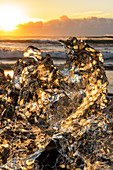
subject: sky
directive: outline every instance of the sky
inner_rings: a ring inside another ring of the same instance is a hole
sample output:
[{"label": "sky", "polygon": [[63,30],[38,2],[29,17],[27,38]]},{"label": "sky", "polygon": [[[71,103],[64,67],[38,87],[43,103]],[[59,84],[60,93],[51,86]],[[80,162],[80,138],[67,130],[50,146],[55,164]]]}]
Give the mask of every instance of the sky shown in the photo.
[{"label": "sky", "polygon": [[49,22],[49,24],[51,20],[60,20],[61,15],[62,16],[67,16],[70,20],[76,19],[80,19],[92,17],[103,18],[109,19],[113,19],[113,0],[0,0],[0,30],[2,30],[6,32],[15,30],[19,28],[17,25],[20,24],[24,24],[30,22],[30,21],[35,22],[41,21],[44,23]]},{"label": "sky", "polygon": [[40,19],[49,20],[54,19],[60,17],[58,16],[66,15],[71,18],[80,17],[86,17],[91,15],[94,16],[94,15],[99,16],[108,17],[113,18],[113,0],[0,0],[0,6],[3,4],[7,4],[7,3],[12,5],[19,6],[21,11],[21,9],[24,10],[24,13],[26,17],[33,19]]}]

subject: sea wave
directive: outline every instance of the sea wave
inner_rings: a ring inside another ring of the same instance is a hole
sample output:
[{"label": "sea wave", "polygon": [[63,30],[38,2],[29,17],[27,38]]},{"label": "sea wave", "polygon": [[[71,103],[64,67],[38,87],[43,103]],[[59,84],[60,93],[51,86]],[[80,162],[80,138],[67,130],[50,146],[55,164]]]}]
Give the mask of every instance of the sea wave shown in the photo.
[{"label": "sea wave", "polygon": [[[0,60],[3,61],[1,60],[6,60],[10,59],[11,60],[15,60],[19,58],[24,58],[23,54],[25,50],[24,49],[20,49],[8,48],[0,48]],[[49,51],[50,50],[45,51],[47,50],[42,50],[41,53],[42,57],[45,57],[48,52],[50,54],[52,58],[58,58],[61,59],[59,58],[63,59],[66,58],[65,51],[57,51],[53,50]]]},{"label": "sea wave", "polygon": [[113,52],[102,52],[103,57],[105,60],[108,59],[113,59]]},{"label": "sea wave", "polygon": [[[57,44],[57,45],[61,43],[57,40],[55,40],[45,39],[47,40],[43,39],[45,40],[41,39],[0,39],[0,42],[11,43],[39,43],[43,44],[41,43],[46,44]],[[105,38],[107,39],[103,38],[104,39],[100,38],[84,38],[84,39],[87,43],[100,44],[113,44],[113,39],[109,39]]]},{"label": "sea wave", "polygon": [[11,48],[2,48],[1,46],[0,51],[0,60],[6,59],[4,60],[11,59],[12,60],[18,58],[22,58],[24,51],[24,50],[15,49]]},{"label": "sea wave", "polygon": [[67,49],[67,59],[65,64],[58,67],[54,65],[51,57],[48,54],[45,59],[39,56],[39,52],[36,48],[32,46],[26,49],[25,53],[25,57],[30,58],[34,60],[24,62],[20,59],[13,67],[14,75],[13,79],[4,76],[4,71],[0,69],[0,104],[0,128],[0,140],[1,138],[0,147],[0,169],[45,169],[92,169],[93,166],[96,169],[112,169],[112,121],[113,103],[111,103],[107,95],[107,86],[108,82],[103,65],[103,59],[100,53],[93,48],[80,41],[75,43],[76,37],[68,41],[65,42]]},{"label": "sea wave", "polygon": [[[12,38],[6,37],[8,38],[1,38],[0,41],[0,60],[9,60],[7,59],[14,60],[19,58],[23,58],[23,54],[25,49],[30,45],[34,46],[40,49],[42,53],[42,56],[44,56],[48,53],[52,56],[50,57],[62,59],[66,58],[65,51],[61,44],[58,40],[62,38],[60,37],[50,39],[50,37],[35,37],[26,38],[24,37],[23,39],[19,38]],[[112,59],[113,57],[113,38],[111,37],[107,37],[103,36],[105,37],[84,37],[83,40],[84,42],[84,40],[94,48],[102,53],[104,59]],[[64,39],[65,41],[65,37],[62,37]],[[80,36],[79,39],[81,39]]]},{"label": "sea wave", "polygon": [[[23,58],[24,49],[8,48],[10,47],[6,48],[8,47],[2,48],[1,46],[0,51],[0,60],[8,60],[6,59],[14,60],[19,58]],[[49,50],[41,50],[42,56],[43,57],[48,53],[52,56],[50,57],[61,59],[59,58],[64,59],[66,58],[65,50],[61,50],[63,51],[59,50],[60,51],[56,50],[53,49]],[[112,52],[108,51],[110,52],[105,51],[101,51],[102,54],[104,59],[113,59],[113,50]]]},{"label": "sea wave", "polygon": [[47,40],[33,39],[26,39],[22,40],[18,39],[17,40],[11,39],[0,39],[0,42],[11,43],[38,43],[43,44],[41,43],[46,44],[57,44],[57,45],[61,43],[58,41],[52,40],[48,40],[47,38]]}]

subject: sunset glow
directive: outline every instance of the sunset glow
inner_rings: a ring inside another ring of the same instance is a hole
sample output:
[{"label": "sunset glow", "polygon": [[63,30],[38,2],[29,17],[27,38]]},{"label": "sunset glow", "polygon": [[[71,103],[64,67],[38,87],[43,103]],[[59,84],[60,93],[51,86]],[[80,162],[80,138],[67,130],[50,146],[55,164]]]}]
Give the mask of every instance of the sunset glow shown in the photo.
[{"label": "sunset glow", "polygon": [[[88,0],[84,1],[82,0],[78,1],[74,0],[67,1],[69,0],[47,0],[16,0],[0,0],[0,31],[1,35],[14,35],[18,36],[27,35],[50,35],[57,34],[54,32],[53,34],[50,30],[56,26],[59,21],[58,25],[59,28],[61,30],[60,24],[63,23],[62,24],[70,19],[71,20],[76,19],[76,23],[78,18],[79,19],[88,19],[94,17],[98,18],[113,19],[113,0],[103,0],[97,1],[99,0],[92,1]],[[63,33],[62,32],[58,31],[57,32],[59,35]],[[108,21],[109,24],[112,21]],[[70,34],[70,31],[69,33],[66,34]],[[64,16],[66,17],[61,17]],[[53,24],[52,26],[50,25]],[[78,23],[77,26],[79,25]]]},{"label": "sunset glow", "polygon": [[24,12],[25,11],[21,10],[23,9],[15,5],[11,4],[4,4],[0,6],[0,17],[1,15],[0,20],[0,30],[9,31],[11,31],[18,28],[16,26],[20,23],[24,22],[24,17],[25,19]]}]

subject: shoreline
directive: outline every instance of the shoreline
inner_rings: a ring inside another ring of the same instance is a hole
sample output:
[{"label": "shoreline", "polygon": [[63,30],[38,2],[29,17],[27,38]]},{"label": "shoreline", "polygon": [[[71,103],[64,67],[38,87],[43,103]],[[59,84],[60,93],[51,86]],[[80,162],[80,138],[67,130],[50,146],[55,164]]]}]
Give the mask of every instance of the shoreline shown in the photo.
[{"label": "shoreline", "polygon": [[[0,62],[0,68],[2,68],[4,70],[12,70],[12,68],[10,67],[14,66],[12,65],[16,63],[18,59],[22,59],[24,61],[27,59],[23,58],[19,58],[13,59],[15,58],[11,59],[13,58],[9,59],[8,57],[8,59],[3,61],[2,59]],[[62,64],[64,64],[66,60],[66,58],[63,58],[59,57],[61,58],[55,57],[53,59],[54,64],[59,64],[57,65]]]},{"label": "shoreline", "polygon": [[[5,70],[12,70],[12,68],[11,68],[14,63],[17,63],[15,62],[19,59],[22,59],[24,61],[27,59],[23,58],[8,58],[7,60],[3,59],[0,59],[0,68],[4,69]],[[113,71],[113,59],[104,59],[104,67],[106,71],[109,70],[109,71]],[[57,57],[53,57],[53,60],[54,64],[59,64],[57,65],[64,64],[66,60],[66,58],[60,57],[61,58]]]},{"label": "shoreline", "polygon": [[[113,103],[113,94],[112,95],[109,90],[110,86],[113,93],[113,71],[104,69],[104,65],[111,66],[112,62],[103,63],[102,55],[92,48],[87,48],[87,45],[80,41],[74,41],[77,39],[73,38],[66,41],[67,47],[67,59],[55,59],[49,55],[44,58],[40,56],[38,50],[32,46],[25,51],[25,58],[16,62],[13,66],[12,71],[0,69],[1,76],[0,80],[1,84],[0,99],[1,105],[0,109],[1,115],[1,131],[0,135],[1,141],[1,169],[5,168],[30,169],[83,169],[95,167],[96,169],[101,168],[112,168],[112,135]],[[11,63],[7,61],[3,63],[9,66]],[[14,75],[11,80],[10,72]],[[80,50],[75,53],[80,47]]]},{"label": "shoreline", "polygon": [[[113,98],[113,59],[109,59],[111,60],[105,60],[104,62],[104,66],[107,78],[108,78],[108,81],[109,83],[107,87],[108,91],[108,97]],[[1,63],[0,64],[0,68],[1,68],[6,71],[10,71],[9,72],[13,70],[11,67],[12,67],[14,63],[16,63],[17,60],[10,60],[8,65],[8,63]],[[56,58],[58,59],[54,58],[53,59],[55,65],[60,65],[65,63],[65,59],[63,58]],[[25,61],[25,59],[22,60]],[[5,61],[7,62],[7,60]]]}]

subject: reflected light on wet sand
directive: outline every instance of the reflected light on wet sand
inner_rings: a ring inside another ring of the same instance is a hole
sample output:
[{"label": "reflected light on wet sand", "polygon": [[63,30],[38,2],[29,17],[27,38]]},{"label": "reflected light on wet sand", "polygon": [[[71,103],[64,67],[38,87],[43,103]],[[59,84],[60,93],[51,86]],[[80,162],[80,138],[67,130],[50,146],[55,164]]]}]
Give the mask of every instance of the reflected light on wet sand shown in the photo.
[{"label": "reflected light on wet sand", "polygon": [[9,74],[12,79],[14,75],[14,71],[12,70],[5,70],[4,73],[6,77],[8,74]]}]

